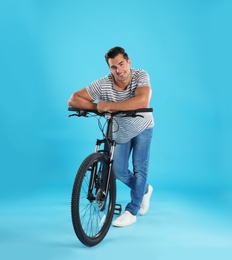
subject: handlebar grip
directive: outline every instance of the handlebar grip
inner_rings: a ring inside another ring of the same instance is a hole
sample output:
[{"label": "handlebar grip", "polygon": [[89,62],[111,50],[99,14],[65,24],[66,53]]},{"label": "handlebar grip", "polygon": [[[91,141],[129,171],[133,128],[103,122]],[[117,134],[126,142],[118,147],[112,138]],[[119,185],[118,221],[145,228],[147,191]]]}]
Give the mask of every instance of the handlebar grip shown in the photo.
[{"label": "handlebar grip", "polygon": [[76,107],[69,106],[68,109],[70,111],[76,111],[77,112],[81,110],[78,108],[74,108]]},{"label": "handlebar grip", "polygon": [[136,109],[135,111],[136,113],[143,112],[153,112],[153,108],[142,108],[140,109]]}]

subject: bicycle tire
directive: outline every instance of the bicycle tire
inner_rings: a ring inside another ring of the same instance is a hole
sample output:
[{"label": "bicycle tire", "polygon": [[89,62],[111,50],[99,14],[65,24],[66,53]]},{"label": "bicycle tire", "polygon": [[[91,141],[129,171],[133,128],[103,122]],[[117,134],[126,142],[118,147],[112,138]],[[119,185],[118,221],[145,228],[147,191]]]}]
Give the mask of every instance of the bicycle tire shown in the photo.
[{"label": "bicycle tire", "polygon": [[[93,153],[86,158],[81,165],[77,173],[74,183],[72,193],[71,208],[71,212],[73,227],[76,235],[81,242],[85,245],[90,247],[96,245],[102,241],[106,235],[110,227],[114,213],[115,204],[116,200],[116,182],[114,174],[113,169],[111,171],[108,194],[104,203],[104,207],[100,206],[99,200],[97,198],[97,193],[98,195],[100,185],[102,181],[102,174],[101,169],[108,170],[109,164],[109,160],[104,154],[100,153]],[[91,200],[88,197],[88,190],[91,177],[92,171],[95,166],[96,172],[95,176],[93,193],[92,194],[96,197]]]}]

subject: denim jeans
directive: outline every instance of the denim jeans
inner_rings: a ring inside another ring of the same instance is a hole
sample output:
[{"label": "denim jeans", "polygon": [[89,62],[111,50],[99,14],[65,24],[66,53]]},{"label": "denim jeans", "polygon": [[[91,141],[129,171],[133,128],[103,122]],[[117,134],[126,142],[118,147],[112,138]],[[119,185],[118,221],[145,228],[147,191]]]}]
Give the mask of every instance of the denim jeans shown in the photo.
[{"label": "denim jeans", "polygon": [[[121,144],[122,143],[117,143],[115,148],[114,155],[114,162],[113,166],[116,178],[118,179],[128,186],[131,190],[130,194],[131,196],[131,202],[127,204],[125,209],[134,215],[138,213],[143,196],[148,190],[147,179],[149,162],[150,150],[151,139],[152,139],[153,128],[148,128],[135,137],[130,140],[129,142]],[[132,153],[132,161],[133,171],[129,171],[129,158]]]}]

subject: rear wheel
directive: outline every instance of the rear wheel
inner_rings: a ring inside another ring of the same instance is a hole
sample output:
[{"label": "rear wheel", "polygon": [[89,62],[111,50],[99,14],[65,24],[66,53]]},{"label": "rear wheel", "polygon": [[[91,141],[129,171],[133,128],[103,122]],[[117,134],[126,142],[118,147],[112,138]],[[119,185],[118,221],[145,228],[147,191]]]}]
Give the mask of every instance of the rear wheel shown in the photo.
[{"label": "rear wheel", "polygon": [[109,166],[109,159],[104,155],[100,153],[93,153],[86,158],[81,165],[78,171],[74,182],[72,194],[71,209],[72,221],[75,233],[80,241],[87,246],[93,246],[101,242],[107,234],[111,224],[114,212],[116,197],[116,183],[114,174],[112,169],[110,177],[109,186],[107,197],[104,191],[105,184]]}]

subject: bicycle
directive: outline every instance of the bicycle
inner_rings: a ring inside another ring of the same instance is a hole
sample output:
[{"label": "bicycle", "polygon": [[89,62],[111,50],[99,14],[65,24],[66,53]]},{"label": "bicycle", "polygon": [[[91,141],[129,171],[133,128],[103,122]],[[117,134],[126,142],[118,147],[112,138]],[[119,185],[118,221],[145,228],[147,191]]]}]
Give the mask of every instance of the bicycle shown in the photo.
[{"label": "bicycle", "polygon": [[125,111],[119,111],[111,113],[107,112],[102,112],[95,110],[82,110],[77,108],[69,107],[68,110],[77,112],[74,114],[70,114],[69,117],[73,116],[82,117],[98,117],[98,121],[100,123],[100,118],[104,117],[106,121],[105,122],[104,127],[99,123],[99,127],[103,135],[103,139],[97,139],[96,142],[95,152],[86,157],[80,166],[77,172],[73,186],[71,204],[71,213],[73,228],[78,239],[85,245],[90,247],[98,244],[104,239],[110,227],[114,214],[120,214],[122,209],[121,205],[116,203],[116,181],[113,168],[113,160],[114,150],[116,143],[112,138],[112,126],[116,116],[131,117],[142,116],[141,113],[146,112],[152,112],[153,108],[148,108]]}]

